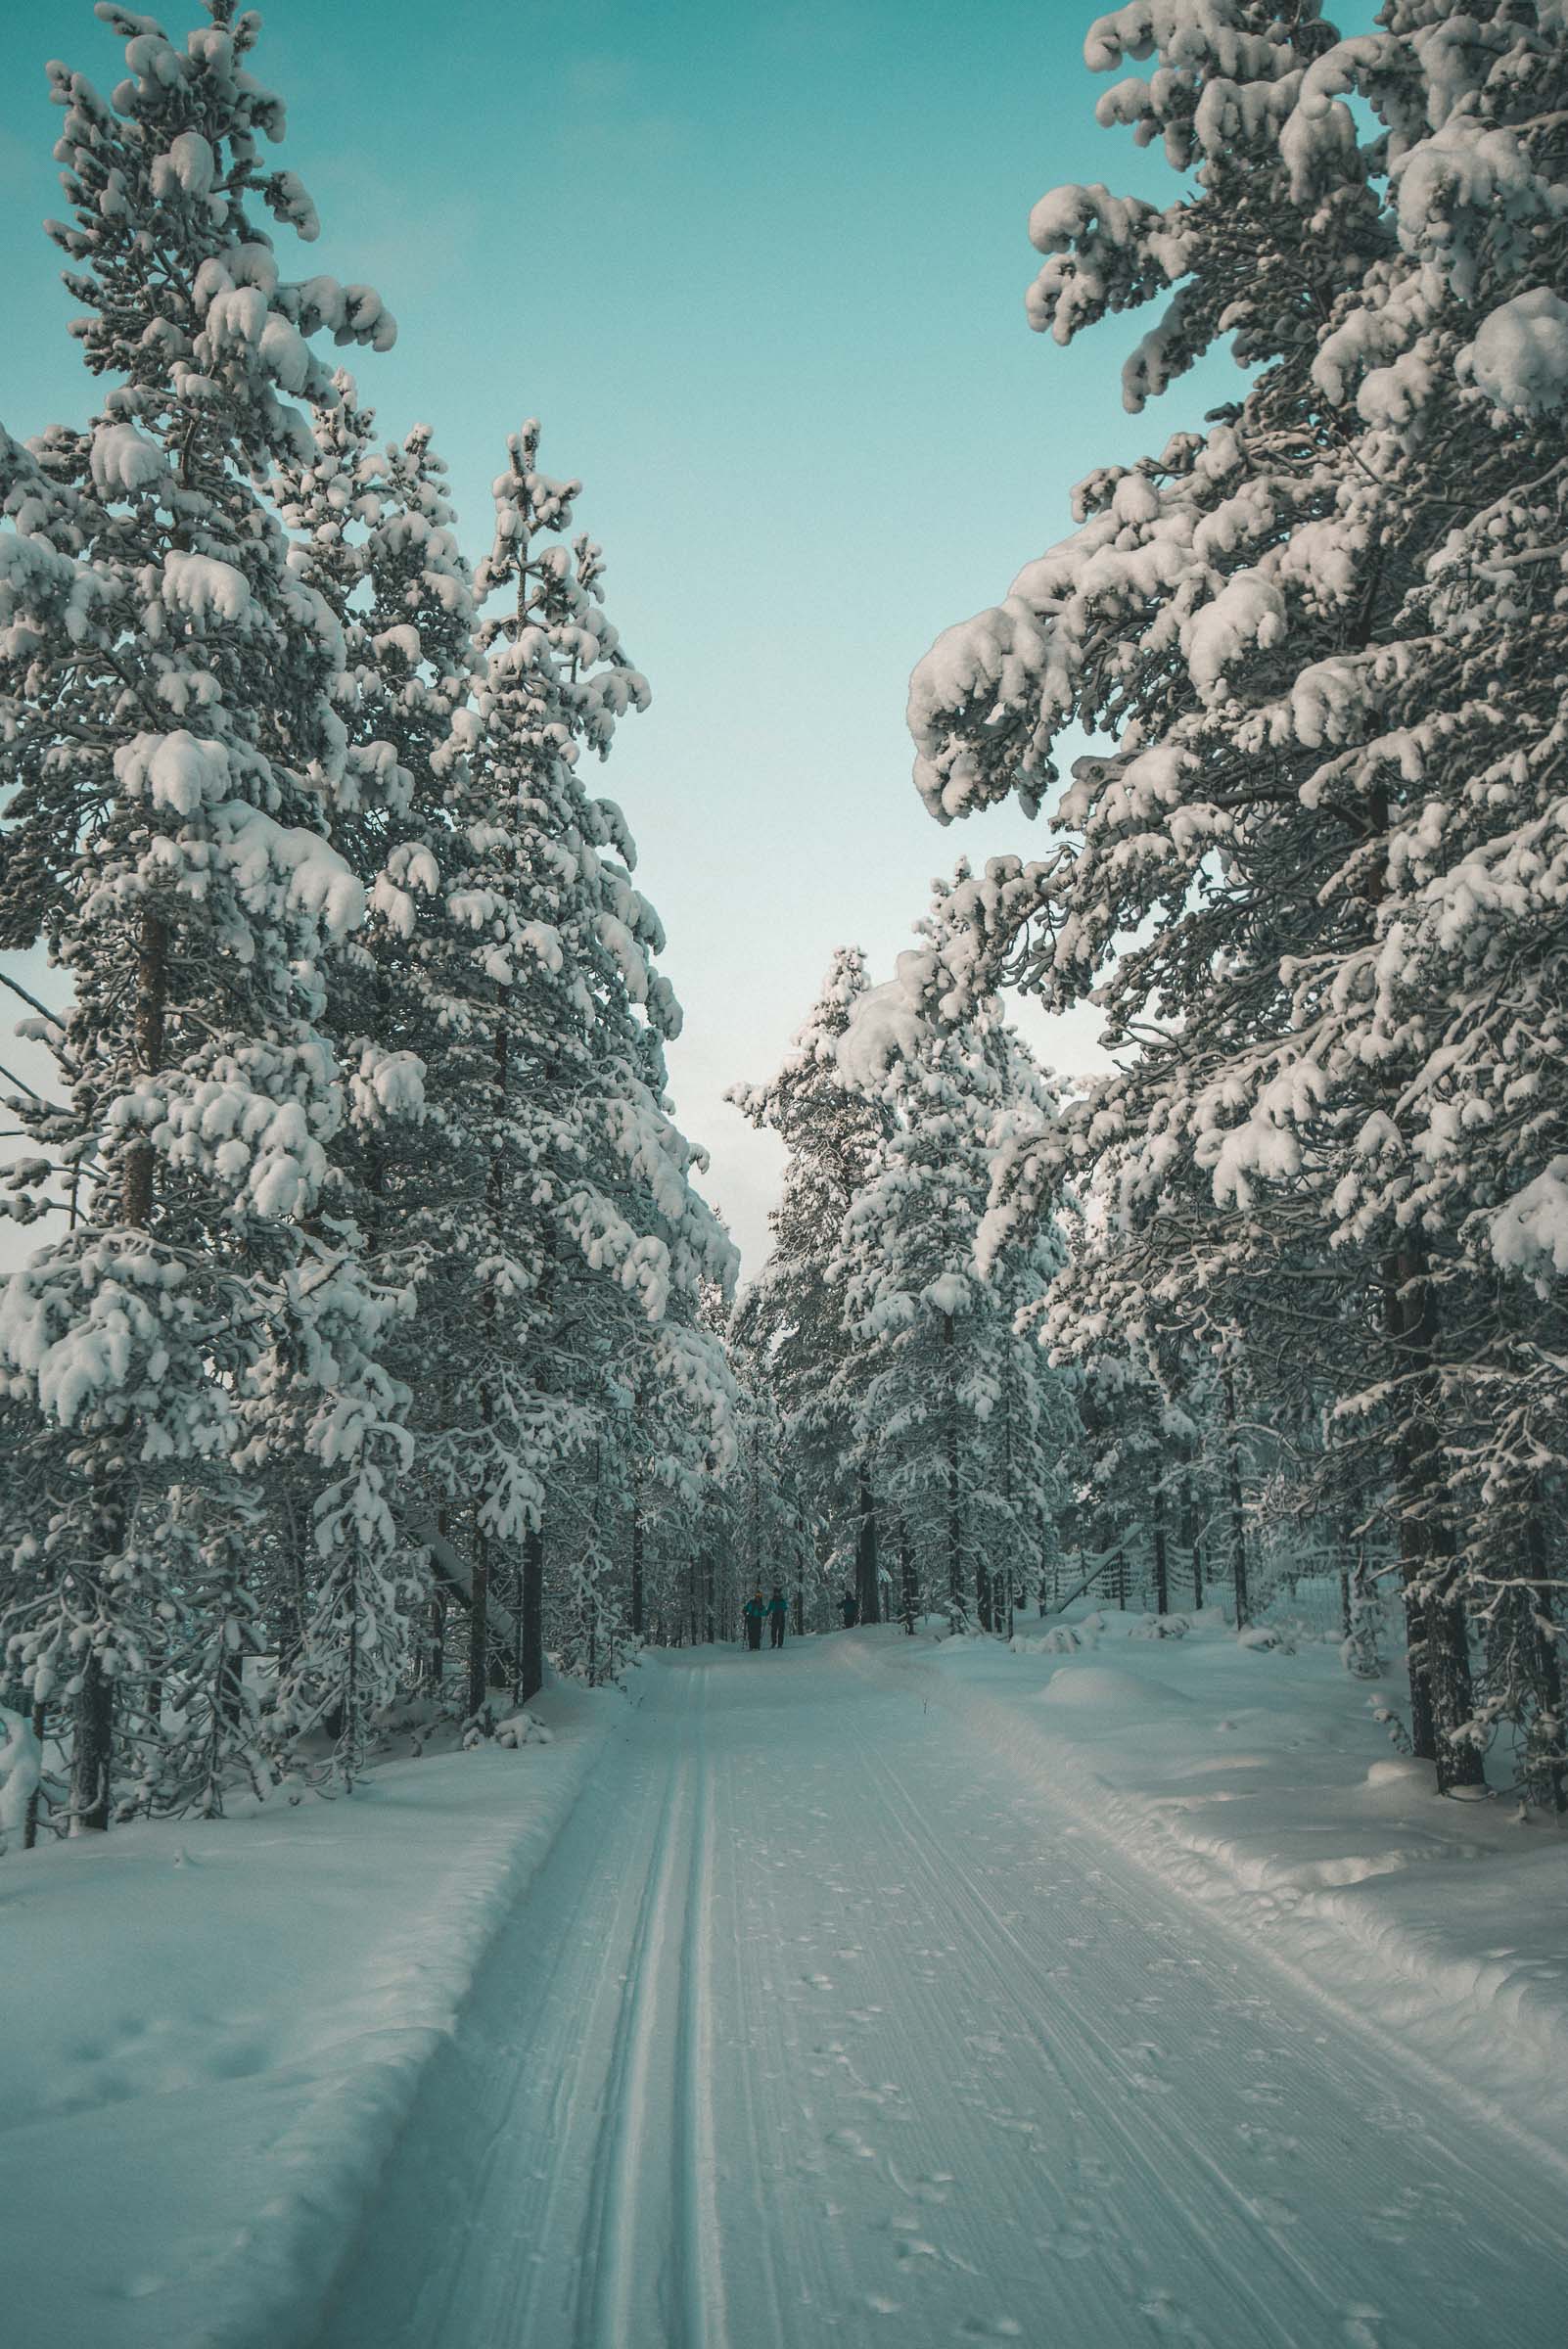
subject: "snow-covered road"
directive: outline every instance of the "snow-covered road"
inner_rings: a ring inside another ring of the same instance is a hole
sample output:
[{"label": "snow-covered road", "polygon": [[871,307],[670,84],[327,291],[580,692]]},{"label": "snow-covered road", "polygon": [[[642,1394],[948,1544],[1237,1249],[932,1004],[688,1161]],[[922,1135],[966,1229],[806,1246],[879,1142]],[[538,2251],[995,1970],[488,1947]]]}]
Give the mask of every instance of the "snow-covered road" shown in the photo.
[{"label": "snow-covered road", "polygon": [[960,1725],[927,1710],[918,1685],[854,1635],[755,1655],[712,1650],[645,1666],[627,1718],[488,1959],[457,2036],[431,2067],[418,2108],[328,2309],[317,2349],[789,2349],[996,2340],[1093,2349],[1168,2339],[1219,2348],[1559,2349],[1568,2331],[1568,2226],[1562,2175],[1522,2142],[1482,2128],[1429,2077],[1342,2024],[1217,1922],[1162,1889]]}]

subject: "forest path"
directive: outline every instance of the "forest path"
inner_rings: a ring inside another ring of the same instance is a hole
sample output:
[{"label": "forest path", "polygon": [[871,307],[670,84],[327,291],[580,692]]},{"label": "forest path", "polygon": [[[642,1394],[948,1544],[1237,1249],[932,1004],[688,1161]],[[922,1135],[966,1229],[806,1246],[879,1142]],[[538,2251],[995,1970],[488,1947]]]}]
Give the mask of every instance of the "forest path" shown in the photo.
[{"label": "forest path", "polygon": [[855,1634],[757,1654],[712,1649],[649,1661],[626,1720],[496,1946],[452,2045],[438,2061],[324,2319],[315,2349],[802,2349],[1009,2340],[1050,2349],[1114,2349],[1169,2339],[1199,2349],[1561,2349],[1568,2299],[1568,2229],[1560,2177],[1510,2137],[1489,2132],[1367,2034],[1352,2034],[1212,1920],[1162,1890],[946,1718],[928,1717],[907,1676],[878,1671]]}]

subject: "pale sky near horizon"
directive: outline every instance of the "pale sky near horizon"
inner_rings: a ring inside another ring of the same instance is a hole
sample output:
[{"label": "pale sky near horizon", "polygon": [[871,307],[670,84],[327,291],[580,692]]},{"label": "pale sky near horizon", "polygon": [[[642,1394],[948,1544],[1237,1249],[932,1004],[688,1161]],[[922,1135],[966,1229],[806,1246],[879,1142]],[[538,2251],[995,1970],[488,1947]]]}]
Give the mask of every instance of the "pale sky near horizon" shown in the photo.
[{"label": "pale sky near horizon", "polygon": [[[285,271],[372,281],[399,317],[396,348],[355,371],[389,437],[428,419],[450,465],[465,546],[476,560],[489,545],[488,486],[523,417],[541,416],[545,470],[584,480],[577,519],[607,549],[609,610],[654,691],[651,712],[625,723],[598,783],[627,809],[688,1023],[669,1063],[680,1123],[714,1154],[707,1189],[732,1222],[749,1273],[761,1265],[779,1154],[721,1100],[726,1085],[771,1073],[838,944],[861,944],[885,977],[938,872],[1043,838],[1013,808],[943,830],[914,796],[903,710],[907,673],[941,628],[1003,595],[1015,570],[1069,529],[1069,487],[1095,465],[1144,454],[1242,384],[1229,363],[1214,359],[1140,419],[1121,412],[1118,367],[1147,319],[1114,321],[1065,352],[1027,331],[1022,297],[1038,264],[1024,232],[1030,205],[1052,185],[1080,178],[1168,201],[1178,185],[1162,161],[1092,118],[1100,82],[1081,63],[1092,7],[1013,0],[846,0],[778,7],[605,0],[589,12],[510,0],[461,0],[443,22],[406,0],[269,0],[253,70],[288,102],[291,134],[278,155],[315,195],[324,234],[310,249],[278,232]],[[64,330],[71,309],[41,218],[61,208],[43,62],[58,55],[108,90],[121,77],[121,47],[82,0],[10,0],[0,20],[0,243],[4,274],[0,420],[19,437],[88,412],[94,391]],[[1094,1064],[1095,1020],[1024,1023],[1047,1059],[1067,1071]],[[176,33],[201,13],[184,0],[159,20]]]}]

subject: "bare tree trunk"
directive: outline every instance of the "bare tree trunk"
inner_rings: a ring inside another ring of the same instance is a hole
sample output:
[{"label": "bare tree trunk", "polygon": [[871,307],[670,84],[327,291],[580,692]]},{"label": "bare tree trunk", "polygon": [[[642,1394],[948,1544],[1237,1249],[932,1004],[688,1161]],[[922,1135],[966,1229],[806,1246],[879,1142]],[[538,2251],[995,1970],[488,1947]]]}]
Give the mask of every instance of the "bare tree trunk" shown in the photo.
[{"label": "bare tree trunk", "polygon": [[860,1515],[856,1553],[857,1612],[860,1624],[875,1624],[881,1621],[877,1515],[874,1496],[868,1473],[862,1468],[859,1474]]},{"label": "bare tree trunk", "polygon": [[1189,1556],[1194,1611],[1201,1609],[1204,1602],[1204,1582],[1201,1546],[1198,1531],[1196,1505],[1191,1477],[1187,1475],[1183,1480],[1182,1516],[1182,1543]]},{"label": "bare tree trunk", "polygon": [[530,1526],[524,1535],[522,1570],[520,1703],[527,1704],[542,1688],[544,1664],[542,1640],[544,1544],[541,1526]]},{"label": "bare tree trunk", "polygon": [[[41,1783],[31,1790],[25,1806],[23,1824],[23,1849],[30,1851],[36,1847],[38,1831]],[[47,1702],[36,1698],[30,1707],[30,1726],[41,1757],[43,1753],[47,1723]]]},{"label": "bare tree trunk", "polygon": [[949,1313],[943,1315],[947,1404],[945,1434],[947,1519],[947,1555],[949,1619],[955,1629],[966,1617],[966,1602],[963,1583],[958,1432],[952,1351],[955,1340],[954,1316]]},{"label": "bare tree trunk", "polygon": [[285,1595],[278,1611],[278,1683],[281,1687],[299,1660],[309,1616],[309,1590],[305,1543],[300,1533],[294,1492],[286,1486],[283,1497],[287,1547],[287,1580]]},{"label": "bare tree trunk", "polygon": [[479,1715],[484,1708],[488,1681],[488,1606],[490,1572],[488,1536],[482,1530],[476,1530],[471,1576],[471,1600],[469,1612],[469,1647],[466,1711],[471,1717]]},{"label": "bare tree trunk", "polygon": [[1462,1608],[1453,1597],[1454,1538],[1442,1484],[1435,1352],[1436,1313],[1424,1251],[1417,1245],[1397,1252],[1383,1267],[1384,1319],[1401,1375],[1394,1458],[1399,1506],[1399,1550],[1408,1642],[1412,1751],[1435,1765],[1439,1793],[1486,1783],[1482,1758],[1475,1746],[1454,1739],[1474,1712],[1467,1629]]},{"label": "bare tree trunk", "polygon": [[1226,1413],[1226,1472],[1230,1523],[1235,1628],[1239,1632],[1251,1622],[1244,1517],[1233,1368],[1228,1362],[1223,1373]]},{"label": "bare tree trunk", "polygon": [[[101,1832],[109,1826],[115,1690],[98,1653],[89,1647],[83,1656],[72,1705],[71,1832]],[[157,1075],[164,1058],[167,984],[167,930],[161,916],[149,905],[142,912],[138,944],[134,1024],[137,1061],[143,1074]],[[126,1149],[122,1170],[121,1210],[124,1223],[145,1233],[154,1216],[156,1152],[150,1136],[140,1135]],[[93,1548],[98,1570],[87,1597],[95,1605],[105,1566],[122,1550],[130,1525],[122,1488],[110,1489],[107,1482],[95,1513]]]},{"label": "bare tree trunk", "polygon": [[630,1628],[634,1635],[640,1638],[644,1631],[645,1596],[644,1531],[641,1497],[641,1467],[640,1462],[633,1482],[631,1527],[630,1597]]},{"label": "bare tree trunk", "polygon": [[1153,1538],[1156,1612],[1162,1618],[1170,1613],[1166,1520],[1166,1500],[1163,1468],[1154,1485],[1152,1497],[1153,1509]]},{"label": "bare tree trunk", "polygon": [[[161,1069],[164,1055],[167,990],[167,929],[161,917],[150,907],[143,911],[139,936],[136,980],[135,1035],[138,1062],[143,1073],[156,1076]],[[144,1231],[150,1227],[154,1210],[155,1148],[150,1136],[133,1141],[125,1153],[122,1183],[122,1213],[125,1223]]]},{"label": "bare tree trunk", "polygon": [[[1564,1754],[1565,1732],[1561,1664],[1551,1601],[1549,1563],[1539,1490],[1529,1509],[1526,1528],[1527,1553],[1533,1588],[1524,1593],[1527,1631],[1538,1692],[1538,1712],[1531,1730],[1545,1747],[1545,1754],[1535,1757],[1537,1777],[1544,1782],[1546,1802],[1558,1816],[1568,1810],[1568,1771]],[[1541,1740],[1540,1724],[1546,1724],[1545,1738]]]},{"label": "bare tree trunk", "polygon": [[444,1641],[446,1618],[446,1599],[443,1591],[438,1588],[432,1593],[429,1604],[429,1622],[425,1679],[428,1692],[438,1699],[444,1675]]},{"label": "bare tree trunk", "polygon": [[73,1706],[73,1744],[70,1794],[71,1832],[104,1831],[109,1825],[111,1803],[111,1772],[114,1713],[112,1681],[105,1676],[98,1656],[90,1650],[84,1661]]}]

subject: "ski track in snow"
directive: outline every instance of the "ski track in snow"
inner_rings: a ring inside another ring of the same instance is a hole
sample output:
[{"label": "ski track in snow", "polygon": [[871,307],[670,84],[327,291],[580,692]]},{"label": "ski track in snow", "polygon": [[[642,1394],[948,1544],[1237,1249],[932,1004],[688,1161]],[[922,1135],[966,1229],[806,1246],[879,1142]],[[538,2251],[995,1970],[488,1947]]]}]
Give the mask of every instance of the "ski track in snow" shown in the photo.
[{"label": "ski track in snow", "polygon": [[1369,2034],[1347,2034],[1207,1918],[1163,1890],[949,1719],[935,1725],[897,1675],[865,1674],[830,1639],[756,1656],[724,1650],[652,1663],[635,1679],[638,1700],[492,1951],[452,2042],[438,2056],[327,2309],[314,2349],[797,2349],[1001,2341],[1089,2349],[1167,2341],[1216,2349],[1562,2349],[1568,2267],[1560,2179],[1511,2139],[1486,2132]]}]

